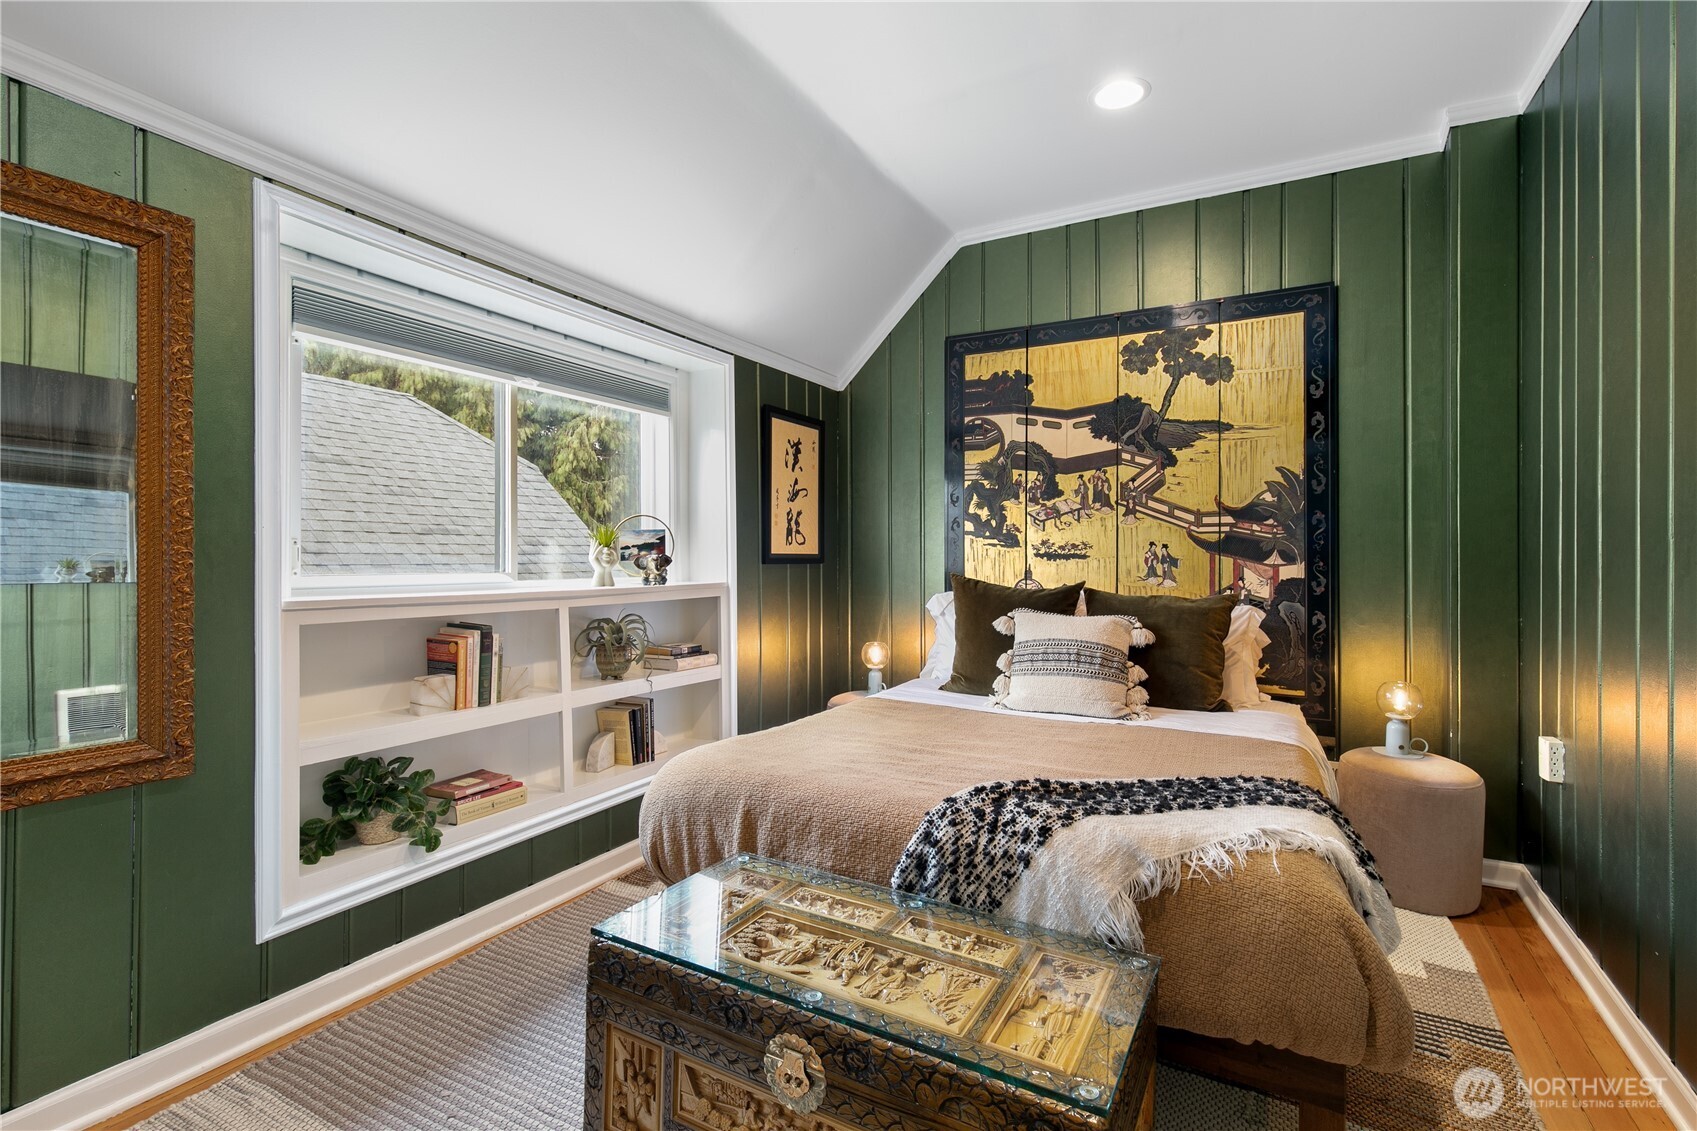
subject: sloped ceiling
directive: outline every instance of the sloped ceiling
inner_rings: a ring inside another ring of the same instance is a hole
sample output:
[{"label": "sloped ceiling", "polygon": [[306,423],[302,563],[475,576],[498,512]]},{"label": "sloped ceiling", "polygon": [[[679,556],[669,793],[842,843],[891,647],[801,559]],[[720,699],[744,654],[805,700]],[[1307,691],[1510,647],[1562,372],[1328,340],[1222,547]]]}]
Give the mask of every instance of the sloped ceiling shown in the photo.
[{"label": "sloped ceiling", "polygon": [[[839,387],[953,249],[974,239],[1437,148],[1447,123],[1518,112],[1583,3],[1175,4],[43,3],[0,4],[0,65],[9,74],[122,110],[147,127],[213,148],[285,180],[303,165],[514,249],[515,258],[565,269],[548,279],[686,334]],[[1091,90],[1116,71],[1139,75],[1154,86],[1144,105],[1110,116],[1089,104]]]}]

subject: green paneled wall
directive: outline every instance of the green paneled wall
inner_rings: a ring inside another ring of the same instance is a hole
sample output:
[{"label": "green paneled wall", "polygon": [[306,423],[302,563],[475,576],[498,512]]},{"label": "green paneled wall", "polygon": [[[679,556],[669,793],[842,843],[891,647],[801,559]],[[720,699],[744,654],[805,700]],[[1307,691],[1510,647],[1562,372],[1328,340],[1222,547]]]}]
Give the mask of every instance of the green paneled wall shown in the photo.
[{"label": "green paneled wall", "polygon": [[1488,854],[1514,857],[1516,808],[1515,509],[1516,132],[1512,118],[1457,129],[1446,152],[963,247],[875,352],[847,389],[850,548],[848,656],[857,682],[863,681],[855,650],[868,638],[891,642],[893,680],[916,676],[931,639],[924,601],[944,584],[942,343],[948,335],[1329,281],[1339,285],[1339,588],[1342,749],[1383,740],[1373,695],[1381,682],[1407,674],[1427,692],[1428,707],[1415,732],[1481,771],[1489,787]]},{"label": "green paneled wall", "polygon": [[[738,664],[738,730],[745,732],[771,727],[823,710],[827,699],[846,688],[847,668],[842,637],[845,603],[841,578],[846,573],[839,469],[842,464],[841,393],[740,358],[736,368],[736,433],[738,478],[735,484],[738,531],[736,604]],[[764,521],[759,461],[761,407],[769,404],[823,420],[826,426],[826,460],[820,494],[827,505],[823,565],[762,565],[760,532]]]},{"label": "green paneled wall", "polygon": [[[408,938],[634,839],[639,801],[633,800],[261,945],[253,943],[253,420],[251,175],[235,166],[20,83],[4,80],[5,158],[187,215],[196,221],[196,527],[197,763],[189,778],[6,812],[0,827],[0,1109],[11,1108]],[[763,567],[743,560],[739,718],[744,729],[772,725],[821,707],[846,677],[840,642],[840,592],[831,567]],[[745,482],[754,482],[757,407],[764,399],[837,422],[838,394],[739,362],[737,393]],[[743,530],[758,530],[758,490],[737,502]]]},{"label": "green paneled wall", "polygon": [[[1521,665],[1522,857],[1629,1001],[1688,1077],[1697,1077],[1697,794],[1697,497],[1697,9],[1690,3],[1592,4],[1521,120]],[[1566,784],[1543,783],[1537,773],[1536,737],[1562,736],[1568,747]]]}]

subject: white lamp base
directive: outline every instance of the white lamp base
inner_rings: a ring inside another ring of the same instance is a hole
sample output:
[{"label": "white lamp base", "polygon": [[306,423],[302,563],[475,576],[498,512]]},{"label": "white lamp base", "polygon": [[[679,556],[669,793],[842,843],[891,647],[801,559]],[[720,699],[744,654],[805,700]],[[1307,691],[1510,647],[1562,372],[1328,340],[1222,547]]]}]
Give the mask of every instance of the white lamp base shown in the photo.
[{"label": "white lamp base", "polygon": [[1404,719],[1387,718],[1384,746],[1373,748],[1378,752],[1394,757],[1409,759],[1418,759],[1425,756],[1425,751],[1412,748],[1409,721]]},{"label": "white lamp base", "polygon": [[883,679],[881,670],[873,669],[869,669],[868,674],[868,694],[875,695],[879,693],[883,690]]}]

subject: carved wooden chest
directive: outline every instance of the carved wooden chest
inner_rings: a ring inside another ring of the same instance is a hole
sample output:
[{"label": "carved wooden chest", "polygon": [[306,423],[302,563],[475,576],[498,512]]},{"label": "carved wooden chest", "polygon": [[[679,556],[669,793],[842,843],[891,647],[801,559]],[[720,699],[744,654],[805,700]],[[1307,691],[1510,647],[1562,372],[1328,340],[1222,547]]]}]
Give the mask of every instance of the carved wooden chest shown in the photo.
[{"label": "carved wooden chest", "polygon": [[587,1131],[952,1131],[1017,1128],[1027,1131],[1142,1131],[1152,1125],[1157,960],[762,858],[742,856],[717,865],[595,927],[589,957],[585,1098]]}]

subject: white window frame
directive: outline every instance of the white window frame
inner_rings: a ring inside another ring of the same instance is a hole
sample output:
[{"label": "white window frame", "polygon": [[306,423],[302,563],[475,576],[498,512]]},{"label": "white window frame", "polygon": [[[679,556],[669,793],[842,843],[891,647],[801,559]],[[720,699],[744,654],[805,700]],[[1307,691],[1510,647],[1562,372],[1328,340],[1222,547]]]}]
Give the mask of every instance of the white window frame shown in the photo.
[{"label": "white window frame", "polygon": [[[494,290],[525,316],[497,316],[500,335],[534,347],[577,354],[597,366],[670,385],[671,413],[665,423],[643,412],[643,441],[654,475],[644,475],[640,510],[665,517],[689,558],[678,555],[689,580],[734,582],[734,514],[728,486],[734,479],[734,360],[732,356],[578,300],[263,181],[255,181],[256,529],[258,609],[276,611],[296,596],[419,593],[504,590],[541,592],[587,588],[587,580],[518,580],[511,554],[516,523],[516,464],[500,468],[505,508],[498,521],[498,570],[473,574],[301,575],[295,572],[295,537],[299,528],[300,362],[290,308],[290,281],[297,277],[393,305],[397,293],[379,281],[352,279],[283,247],[284,220],[292,216],[345,239],[349,248],[367,247],[417,263],[435,282],[458,280],[483,295]],[[409,292],[405,305],[429,317],[486,333],[491,329],[451,302]],[[502,401],[512,401],[511,389],[529,382],[418,354],[424,363],[495,380]],[[504,452],[512,416],[498,407],[496,444]],[[572,341],[534,331],[524,320],[546,318]],[[403,357],[406,351],[351,342],[384,353]]]}]

